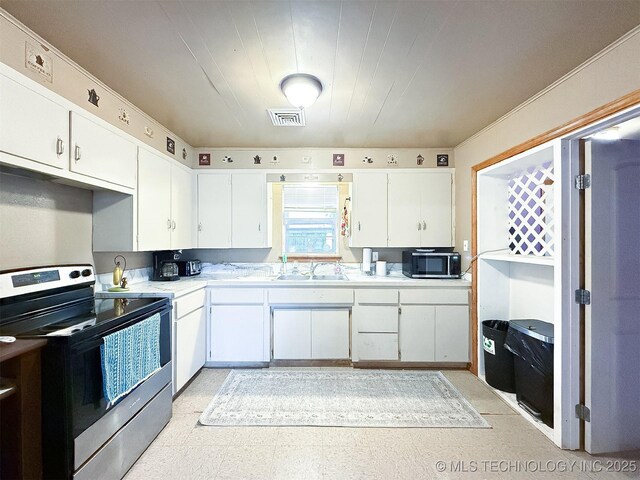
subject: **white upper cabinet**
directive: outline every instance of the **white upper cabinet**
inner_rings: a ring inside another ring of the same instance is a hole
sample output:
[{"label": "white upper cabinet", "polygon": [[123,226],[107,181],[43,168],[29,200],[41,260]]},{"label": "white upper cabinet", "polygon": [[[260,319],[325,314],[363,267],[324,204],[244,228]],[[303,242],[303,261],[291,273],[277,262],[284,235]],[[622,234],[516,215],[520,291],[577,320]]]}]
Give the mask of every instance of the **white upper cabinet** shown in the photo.
[{"label": "white upper cabinet", "polygon": [[61,169],[66,167],[68,159],[69,112],[67,108],[21,85],[15,81],[0,74],[0,151],[40,163]]},{"label": "white upper cabinet", "polygon": [[439,171],[420,173],[389,173],[388,196],[388,226],[389,238],[388,247],[415,247],[419,246],[438,247],[453,245],[452,214],[452,175],[450,171]]},{"label": "white upper cabinet", "polygon": [[185,249],[193,247],[193,218],[192,214],[193,200],[193,184],[191,171],[186,167],[176,164],[171,164],[171,249]]},{"label": "white upper cabinet", "polygon": [[202,248],[231,248],[231,242],[231,174],[199,174],[197,181],[197,212],[198,218],[197,247]]},{"label": "white upper cabinet", "polygon": [[114,132],[75,112],[71,112],[71,140],[70,171],[127,187],[135,188],[136,182],[136,145]]},{"label": "white upper cabinet", "polygon": [[200,173],[198,177],[198,248],[265,248],[271,246],[269,214],[271,198],[267,194],[266,176],[261,173],[206,174]]},{"label": "white upper cabinet", "polygon": [[266,178],[264,174],[242,174],[232,174],[232,194],[231,198],[232,212],[232,247],[237,248],[263,248],[269,246],[268,211],[268,203]]},{"label": "white upper cabinet", "polygon": [[142,251],[160,250],[169,248],[171,240],[171,165],[166,159],[140,148],[138,160],[138,249]]},{"label": "white upper cabinet", "polygon": [[189,169],[173,163],[166,159],[145,149],[140,148],[138,158],[138,207],[137,211],[138,233],[138,251],[192,248],[192,177]]},{"label": "white upper cabinet", "polygon": [[387,247],[387,173],[353,173],[352,198],[351,234],[350,247]]}]

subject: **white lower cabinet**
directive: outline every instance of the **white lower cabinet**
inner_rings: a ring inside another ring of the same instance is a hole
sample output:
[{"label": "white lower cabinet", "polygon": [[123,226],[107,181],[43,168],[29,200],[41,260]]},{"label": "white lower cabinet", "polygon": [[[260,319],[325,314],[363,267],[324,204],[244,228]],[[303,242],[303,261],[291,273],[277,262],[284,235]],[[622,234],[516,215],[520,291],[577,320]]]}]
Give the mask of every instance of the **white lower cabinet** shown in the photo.
[{"label": "white lower cabinet", "polygon": [[435,311],[436,307],[431,305],[410,305],[402,307],[400,319],[399,346],[401,361],[422,362],[435,361]]},{"label": "white lower cabinet", "polygon": [[277,360],[310,359],[349,359],[349,309],[273,309],[273,358]]},{"label": "white lower cabinet", "polygon": [[173,393],[178,392],[199,370],[205,364],[206,350],[206,311],[204,307],[205,303],[205,290],[204,288],[177,298],[173,302],[173,324],[172,329],[173,333],[172,350],[173,374]]},{"label": "white lower cabinet", "polygon": [[358,358],[353,361],[365,361],[398,360],[398,334],[380,333],[358,333],[355,349]]},{"label": "white lower cabinet", "polygon": [[206,330],[205,326],[206,314],[205,308],[202,307],[197,310],[176,321],[175,336],[176,347],[175,370],[175,391],[179,391],[198,371],[205,364],[206,348]]},{"label": "white lower cabinet", "polygon": [[265,322],[265,317],[264,290],[259,288],[211,288],[210,293],[209,326],[209,354],[207,358],[209,362],[227,363],[246,362],[263,362],[269,360],[268,351],[269,341],[269,322]]},{"label": "white lower cabinet", "polygon": [[435,307],[435,361],[442,362],[470,362],[469,343],[469,310],[467,305],[443,305]]}]

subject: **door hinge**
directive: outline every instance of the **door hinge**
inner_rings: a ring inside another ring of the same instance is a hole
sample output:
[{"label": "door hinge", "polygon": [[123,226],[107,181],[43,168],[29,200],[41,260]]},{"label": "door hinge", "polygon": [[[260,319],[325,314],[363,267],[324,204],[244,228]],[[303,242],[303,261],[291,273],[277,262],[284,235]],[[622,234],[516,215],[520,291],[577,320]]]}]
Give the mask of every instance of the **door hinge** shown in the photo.
[{"label": "door hinge", "polygon": [[589,174],[583,174],[581,175],[577,175],[575,176],[575,180],[574,187],[579,190],[584,190],[591,187],[591,179]]},{"label": "door hinge", "polygon": [[402,311],[401,307],[398,307],[398,314],[401,314],[402,312]]},{"label": "door hinge", "polygon": [[591,301],[590,295],[590,291],[589,291],[585,289],[576,289],[575,292],[575,303],[583,305],[590,305]]},{"label": "door hinge", "polygon": [[575,405],[575,412],[576,418],[586,421],[586,422],[590,422],[590,412],[589,408],[582,404],[579,404]]}]

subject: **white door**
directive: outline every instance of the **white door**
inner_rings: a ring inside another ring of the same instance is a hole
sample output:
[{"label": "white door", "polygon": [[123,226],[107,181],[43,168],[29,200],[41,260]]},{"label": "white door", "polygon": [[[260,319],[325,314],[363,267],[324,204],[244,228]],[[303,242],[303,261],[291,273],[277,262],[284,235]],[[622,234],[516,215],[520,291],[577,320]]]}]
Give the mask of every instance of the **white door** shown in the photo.
[{"label": "white door", "polygon": [[138,251],[148,251],[170,249],[171,242],[171,165],[167,160],[144,149],[140,148],[138,154],[138,187],[137,191],[138,213]]},{"label": "white door", "polygon": [[420,175],[401,173],[389,173],[388,178],[388,247],[414,247],[420,245],[422,225],[421,210]]},{"label": "white door", "polygon": [[350,243],[352,247],[387,247],[387,173],[353,173],[352,198],[351,238]]},{"label": "white door", "polygon": [[189,170],[176,165],[171,165],[171,217],[172,221],[171,244],[171,249],[186,249],[194,247],[192,239],[193,234],[192,215],[192,176]]},{"label": "white door", "polygon": [[426,362],[435,360],[435,306],[427,305],[403,305],[401,309],[399,329],[400,360],[407,361]]},{"label": "white door", "polygon": [[175,330],[176,334],[175,361],[175,368],[176,374],[175,379],[174,392],[180,390],[198,371],[205,364],[206,348],[205,309],[201,308],[177,320]]},{"label": "white door", "polygon": [[71,116],[71,138],[72,148],[70,162],[70,170],[77,173],[127,187],[135,188],[136,180],[136,145],[128,140],[106,128],[72,111]]},{"label": "white door", "polygon": [[232,216],[231,195],[231,174],[198,174],[198,199],[197,203],[198,213],[198,248],[231,248],[231,220]]},{"label": "white door", "polygon": [[591,176],[591,187],[585,191],[585,286],[591,293],[591,304],[585,308],[585,402],[590,411],[590,422],[585,422],[585,449],[592,454],[640,448],[640,418],[638,402],[640,398],[640,279],[640,255],[637,250],[640,237],[640,141],[620,140],[615,142],[591,141],[586,144],[585,169]]},{"label": "white door", "polygon": [[311,324],[312,328],[311,341],[311,358],[316,359],[349,359],[349,309],[327,310],[311,310]]},{"label": "white door", "polygon": [[267,208],[266,179],[265,174],[232,174],[232,248],[262,248],[267,247]]},{"label": "white door", "polygon": [[218,305],[211,307],[210,327],[210,343],[211,349],[210,360],[220,362],[239,362],[264,361],[263,348],[263,305]]},{"label": "white door", "polygon": [[445,247],[453,245],[452,230],[452,177],[450,172],[438,172],[436,173],[427,173],[420,175],[421,209],[421,246],[436,247]]},{"label": "white door", "polygon": [[443,305],[435,307],[435,362],[469,362],[470,355],[469,350],[470,346],[469,341],[469,308],[465,305]]},{"label": "white door", "polygon": [[311,359],[311,310],[293,310],[275,309],[273,312],[273,359]]},{"label": "white door", "polygon": [[4,76],[0,75],[0,151],[4,152],[58,168],[64,168],[67,164],[68,159],[69,111],[64,107],[58,104]]}]

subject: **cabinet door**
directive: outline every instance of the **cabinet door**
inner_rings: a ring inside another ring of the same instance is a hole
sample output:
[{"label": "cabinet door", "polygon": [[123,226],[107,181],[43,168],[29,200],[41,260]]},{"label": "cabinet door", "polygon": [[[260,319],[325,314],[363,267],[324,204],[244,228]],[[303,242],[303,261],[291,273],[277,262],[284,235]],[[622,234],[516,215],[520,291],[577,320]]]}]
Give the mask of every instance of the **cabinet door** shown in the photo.
[{"label": "cabinet door", "polygon": [[422,226],[421,221],[421,212],[420,175],[401,173],[389,173],[388,178],[388,247],[414,247],[420,244]]},{"label": "cabinet door", "polygon": [[231,248],[231,220],[232,216],[231,193],[231,174],[198,174],[198,248]]},{"label": "cabinet door", "polygon": [[263,326],[263,305],[221,305],[211,307],[210,327],[210,341],[211,351],[209,357],[211,361],[234,362],[264,361],[263,348],[264,331]]},{"label": "cabinet door", "polygon": [[352,247],[387,247],[387,173],[354,173],[353,178],[352,192],[353,206],[351,220],[351,237],[350,242]]},{"label": "cabinet door", "polygon": [[426,362],[435,360],[435,350],[434,346],[435,336],[435,306],[425,305],[403,305],[400,318],[399,336],[400,348],[400,356],[402,361]]},{"label": "cabinet door", "polygon": [[267,210],[266,177],[262,174],[232,174],[232,248],[260,248],[267,247]]},{"label": "cabinet door", "polygon": [[69,111],[64,107],[4,76],[0,75],[0,151],[62,169],[67,165],[68,153]]},{"label": "cabinet door", "polygon": [[311,310],[293,310],[275,309],[273,312],[273,359],[311,359]]},{"label": "cabinet door", "polygon": [[339,310],[312,310],[311,315],[311,324],[312,328],[311,337],[311,358],[316,359],[349,359],[349,309],[341,309]]},{"label": "cabinet door", "polygon": [[171,165],[171,217],[172,221],[171,244],[171,249],[183,249],[192,248],[193,244],[192,239],[193,232],[192,217],[192,179],[191,172],[176,165]]},{"label": "cabinet door", "polygon": [[171,244],[171,165],[167,160],[144,149],[139,149],[138,162],[138,193],[137,197],[138,205],[138,251],[148,251],[169,249]]},{"label": "cabinet door", "polygon": [[358,333],[355,339],[354,360],[355,361],[398,360],[398,335],[390,333]]},{"label": "cabinet door", "polygon": [[175,356],[174,360],[175,364],[175,391],[180,390],[197,372],[205,364],[206,350],[205,308],[200,308],[181,318],[176,321]]},{"label": "cabinet door", "polygon": [[448,246],[453,246],[452,231],[452,175],[448,172],[439,172],[420,175],[422,187],[421,188],[421,219],[422,225],[420,245],[433,247]]},{"label": "cabinet door", "polygon": [[72,111],[71,116],[71,133],[72,147],[70,163],[70,170],[77,173],[127,187],[135,188],[136,180],[136,148],[135,144],[106,128]]},{"label": "cabinet door", "polygon": [[435,306],[435,313],[436,322],[435,327],[435,361],[450,362],[468,362],[470,357],[469,354],[469,307],[460,305],[462,306]]}]

